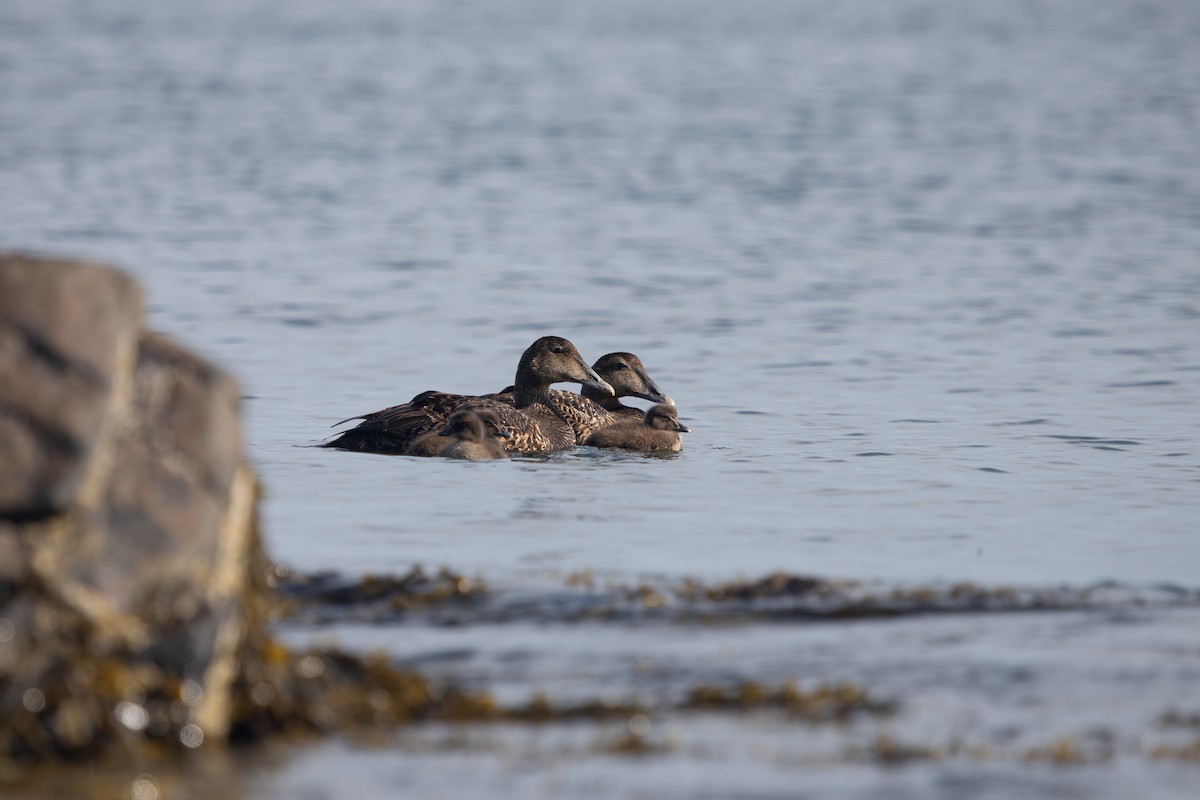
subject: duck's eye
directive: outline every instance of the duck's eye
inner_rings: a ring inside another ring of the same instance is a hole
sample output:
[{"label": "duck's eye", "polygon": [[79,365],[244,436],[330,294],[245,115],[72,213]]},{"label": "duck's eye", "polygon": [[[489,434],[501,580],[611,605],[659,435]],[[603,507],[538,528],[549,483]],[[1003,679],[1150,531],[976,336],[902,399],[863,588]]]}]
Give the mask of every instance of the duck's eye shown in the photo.
[{"label": "duck's eye", "polygon": [[630,369],[628,365],[624,364],[617,364],[610,368],[614,371],[619,371],[626,370]]},{"label": "duck's eye", "polygon": [[565,348],[561,346],[556,345],[551,348],[551,351],[556,354],[561,354],[565,352]]}]

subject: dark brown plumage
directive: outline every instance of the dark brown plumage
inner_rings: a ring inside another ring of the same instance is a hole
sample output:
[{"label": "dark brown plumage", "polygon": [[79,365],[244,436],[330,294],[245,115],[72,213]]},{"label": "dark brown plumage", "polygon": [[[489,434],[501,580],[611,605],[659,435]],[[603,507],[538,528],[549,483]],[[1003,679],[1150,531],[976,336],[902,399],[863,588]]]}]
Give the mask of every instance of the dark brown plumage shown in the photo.
[{"label": "dark brown plumage", "polygon": [[[462,409],[451,414],[443,428],[426,432],[413,441],[405,451],[404,455],[427,457],[447,455],[443,451],[452,443],[447,437],[453,436],[461,431],[469,433],[469,436],[458,436],[465,441],[474,442],[483,441],[489,451],[499,450],[500,455],[487,455],[480,458],[508,457],[499,440],[509,438],[509,432],[500,421],[493,409],[479,408],[475,410]],[[450,455],[449,457],[473,458],[466,455]],[[478,436],[474,433],[476,424],[480,426]]]},{"label": "dark brown plumage", "polygon": [[589,446],[604,448],[615,448],[646,451],[678,451],[682,449],[681,433],[691,432],[689,428],[679,423],[675,407],[662,403],[648,409],[641,421],[623,420],[602,428],[589,436],[584,443]]},{"label": "dark brown plumage", "polygon": [[[660,391],[637,356],[631,353],[615,352],[604,355],[592,365],[593,370],[613,388],[613,394],[607,394],[584,384],[582,395],[567,391],[553,389],[549,392],[551,403],[558,412],[574,429],[577,443],[582,444],[590,434],[625,418],[640,424],[644,416],[642,409],[623,405],[620,401],[620,397],[637,397],[657,403],[673,404],[672,400]],[[501,402],[511,402],[513,387],[508,387],[499,393],[489,396]]]},{"label": "dark brown plumage", "polygon": [[421,393],[407,403],[362,416],[360,425],[341,434],[323,446],[362,452],[401,454],[421,435],[445,424],[452,413],[460,408],[490,408],[510,434],[504,445],[508,451],[545,452],[574,446],[576,440],[574,429],[552,405],[549,386],[558,382],[576,382],[610,395],[613,389],[585,363],[573,344],[560,337],[549,336],[538,339],[523,353],[517,368],[511,405],[498,401],[494,395],[477,396],[459,395],[433,391]]}]

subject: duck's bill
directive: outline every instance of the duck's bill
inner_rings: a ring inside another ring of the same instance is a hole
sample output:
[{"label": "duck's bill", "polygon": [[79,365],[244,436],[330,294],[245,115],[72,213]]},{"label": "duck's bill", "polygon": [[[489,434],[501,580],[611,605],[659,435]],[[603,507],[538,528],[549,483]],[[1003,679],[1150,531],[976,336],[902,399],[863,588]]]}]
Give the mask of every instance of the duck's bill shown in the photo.
[{"label": "duck's bill", "polygon": [[583,368],[587,377],[585,380],[581,381],[581,385],[595,389],[611,396],[616,394],[612,386],[605,381],[589,366],[581,360],[579,363]]},{"label": "duck's bill", "polygon": [[674,408],[676,404],[673,398],[660,392],[655,391],[651,392],[638,393],[633,396],[650,401],[657,404],[664,404]]},{"label": "duck's bill", "polygon": [[634,394],[633,396],[656,403],[663,403],[675,407],[675,402],[670,397],[661,392],[657,385],[645,375],[640,375],[646,388],[644,392]]},{"label": "duck's bill", "polygon": [[691,432],[689,428],[681,423],[679,423],[676,430],[681,433],[689,433]]},{"label": "duck's bill", "polygon": [[506,439],[511,438],[512,434],[507,428],[498,428],[494,431],[494,435],[498,438],[502,439]]}]

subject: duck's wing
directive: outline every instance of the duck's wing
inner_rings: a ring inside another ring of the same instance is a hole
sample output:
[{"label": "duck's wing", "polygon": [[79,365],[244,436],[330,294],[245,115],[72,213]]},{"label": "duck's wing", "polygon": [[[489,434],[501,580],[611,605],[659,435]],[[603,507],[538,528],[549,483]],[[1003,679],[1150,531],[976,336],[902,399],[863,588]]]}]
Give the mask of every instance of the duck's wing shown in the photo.
[{"label": "duck's wing", "polygon": [[346,450],[387,454],[401,454],[422,435],[445,425],[450,415],[461,406],[477,398],[469,396],[435,391],[426,391],[417,395],[407,403],[387,408],[351,419],[362,419],[357,426],[340,434],[322,446]]},{"label": "duck's wing", "polygon": [[513,406],[515,402],[514,394],[516,389],[511,384],[498,392],[483,396],[484,398],[508,405]]},{"label": "duck's wing", "polygon": [[395,455],[404,454],[422,435],[442,428],[454,412],[462,408],[486,408],[492,410],[510,435],[502,442],[508,452],[548,452],[573,446],[577,440],[573,427],[559,418],[561,412],[537,404],[526,409],[515,409],[510,391],[480,396],[461,395],[428,390],[417,395],[409,402],[350,419],[362,419],[359,424],[325,443],[324,447],[354,451]]},{"label": "duck's wing", "polygon": [[665,451],[681,451],[682,441],[678,433],[652,429],[639,422],[623,421],[598,430],[591,434],[582,444],[594,447],[632,450],[648,452]]},{"label": "duck's wing", "polygon": [[603,448],[639,449],[640,439],[647,429],[640,423],[622,421],[596,430],[587,436],[582,443],[588,446]]},{"label": "duck's wing", "polygon": [[510,452],[548,452],[572,446],[574,442],[570,429],[549,409],[538,404],[522,409],[518,409],[507,403],[489,396],[472,399],[461,407],[491,410],[510,435],[502,441],[504,449]]},{"label": "duck's wing", "polygon": [[[607,410],[595,402],[576,393],[564,390],[550,389],[550,402],[556,415],[568,424],[574,432],[575,443],[581,443],[593,432],[627,417],[618,413]],[[499,392],[486,396],[488,399],[511,406],[514,402],[514,387],[508,386]],[[643,415],[641,409],[621,407],[630,412],[628,418],[640,423]]]},{"label": "duck's wing", "polygon": [[414,438],[403,451],[404,455],[424,457],[430,457],[437,456],[447,445],[447,437],[440,436],[436,430],[430,430]]},{"label": "duck's wing", "polygon": [[396,405],[372,412],[350,417],[333,424],[332,428],[355,420],[370,421],[402,415],[407,411],[413,409],[436,409],[440,407],[455,408],[458,402],[474,397],[433,390],[427,390],[416,395],[407,403]]}]

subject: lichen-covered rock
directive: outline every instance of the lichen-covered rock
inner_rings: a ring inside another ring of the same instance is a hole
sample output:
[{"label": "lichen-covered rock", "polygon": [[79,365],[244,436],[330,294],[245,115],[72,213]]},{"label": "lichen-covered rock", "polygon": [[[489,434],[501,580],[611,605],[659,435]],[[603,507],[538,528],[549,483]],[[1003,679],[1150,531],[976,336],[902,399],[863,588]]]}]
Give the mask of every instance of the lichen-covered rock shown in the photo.
[{"label": "lichen-covered rock", "polygon": [[246,642],[264,640],[266,560],[256,530],[256,481],[243,456],[238,419],[239,391],[236,381],[210,363],[165,338],[142,330],[140,292],[131,278],[108,268],[19,256],[0,256],[0,756],[43,756],[81,751],[125,734],[150,735],[189,746],[226,735],[231,724],[232,688],[241,670],[256,657]]}]

